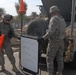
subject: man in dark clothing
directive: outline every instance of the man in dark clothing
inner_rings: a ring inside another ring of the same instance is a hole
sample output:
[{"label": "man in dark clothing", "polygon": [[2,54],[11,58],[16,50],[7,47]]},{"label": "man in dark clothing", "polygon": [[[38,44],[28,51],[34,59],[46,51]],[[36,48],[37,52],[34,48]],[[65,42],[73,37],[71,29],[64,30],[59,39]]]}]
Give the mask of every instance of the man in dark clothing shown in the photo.
[{"label": "man in dark clothing", "polygon": [[[11,43],[10,39],[13,37],[18,38],[15,34],[14,30],[10,24],[10,22],[13,18],[12,15],[6,14],[4,17],[2,22],[0,22],[0,30],[1,34],[4,34],[5,35],[3,45],[2,52],[3,50],[4,49],[7,55],[7,56],[9,59],[13,67],[12,70],[16,72],[18,72],[20,71],[16,68],[15,63],[15,59],[13,55],[13,49],[12,51]],[[4,57],[2,55],[3,59],[1,67],[2,66],[1,68],[3,72],[4,68],[5,70],[4,63],[5,65]],[[4,55],[4,54],[3,53],[3,55]]]}]

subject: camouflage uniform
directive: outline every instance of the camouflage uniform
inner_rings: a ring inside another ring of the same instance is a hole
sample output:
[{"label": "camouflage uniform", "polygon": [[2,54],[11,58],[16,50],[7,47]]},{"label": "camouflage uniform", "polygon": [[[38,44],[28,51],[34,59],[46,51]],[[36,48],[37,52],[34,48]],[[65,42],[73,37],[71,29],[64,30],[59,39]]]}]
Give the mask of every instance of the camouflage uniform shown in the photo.
[{"label": "camouflage uniform", "polygon": [[5,62],[4,59],[4,53],[3,49],[0,48],[0,66],[5,64],[3,63]]},{"label": "camouflage uniform", "polygon": [[[3,44],[3,48],[5,51],[7,55],[7,56],[9,59],[12,65],[15,66],[15,59],[13,55],[13,51],[11,45],[11,41],[9,40],[13,37],[18,38],[15,34],[14,30],[10,24],[11,23],[6,23],[2,21],[0,24],[0,30],[1,34],[4,34],[5,35]],[[11,17],[8,15],[3,18],[9,19]],[[2,54],[3,59],[2,62],[4,65],[5,61],[4,63],[4,58]],[[3,50],[2,51],[3,53]],[[1,64],[1,63],[0,62],[0,64]]]},{"label": "camouflage uniform", "polygon": [[54,69],[53,65],[55,65],[53,63],[55,56],[58,64],[58,72],[62,72],[64,66],[63,59],[64,45],[63,38],[64,40],[64,33],[66,25],[66,24],[63,18],[59,15],[54,15],[56,16],[52,16],[50,20],[48,29],[46,33],[43,37],[45,39],[49,38],[48,39],[49,41],[47,49],[47,69],[49,73],[49,75],[52,75]]}]

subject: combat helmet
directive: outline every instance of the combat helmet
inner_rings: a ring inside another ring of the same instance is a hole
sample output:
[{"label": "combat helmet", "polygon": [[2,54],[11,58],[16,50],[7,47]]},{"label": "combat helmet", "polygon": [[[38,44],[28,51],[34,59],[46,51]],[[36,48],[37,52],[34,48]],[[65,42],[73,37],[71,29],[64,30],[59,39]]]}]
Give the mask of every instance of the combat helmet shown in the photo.
[{"label": "combat helmet", "polygon": [[59,12],[60,11],[57,6],[54,6],[50,7],[50,8],[49,12],[52,13],[56,11],[57,12]]},{"label": "combat helmet", "polygon": [[9,21],[14,18],[13,17],[13,16],[9,14],[5,14],[7,15],[4,15],[4,19]]}]

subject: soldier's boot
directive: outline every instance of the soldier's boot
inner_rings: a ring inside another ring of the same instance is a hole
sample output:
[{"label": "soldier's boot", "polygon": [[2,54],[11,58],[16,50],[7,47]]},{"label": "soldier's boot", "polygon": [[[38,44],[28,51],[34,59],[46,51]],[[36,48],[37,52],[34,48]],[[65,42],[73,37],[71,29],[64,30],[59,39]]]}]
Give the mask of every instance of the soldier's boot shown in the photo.
[{"label": "soldier's boot", "polygon": [[2,64],[0,72],[3,72],[5,70],[5,66],[3,65]]},{"label": "soldier's boot", "polygon": [[46,74],[48,75],[53,75],[53,73],[51,72],[49,73]]},{"label": "soldier's boot", "polygon": [[56,72],[56,75],[62,75],[62,72]]},{"label": "soldier's boot", "polygon": [[12,70],[15,72],[19,72],[19,71],[15,65],[14,64]]}]

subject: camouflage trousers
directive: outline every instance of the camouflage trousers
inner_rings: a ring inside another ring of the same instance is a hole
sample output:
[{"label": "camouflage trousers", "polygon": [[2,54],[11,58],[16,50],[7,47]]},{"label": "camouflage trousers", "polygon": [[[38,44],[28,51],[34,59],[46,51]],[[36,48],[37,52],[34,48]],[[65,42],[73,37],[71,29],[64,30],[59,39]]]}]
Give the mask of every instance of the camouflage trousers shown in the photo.
[{"label": "camouflage trousers", "polygon": [[5,64],[3,63],[5,62],[4,59],[4,53],[2,47],[0,50],[0,66]]},{"label": "camouflage trousers", "polygon": [[1,53],[1,57],[0,61],[2,58],[2,62],[1,60],[0,64],[4,65],[5,64],[4,55],[4,51],[5,49],[5,53],[7,54],[7,56],[9,59],[12,65],[15,65],[15,59],[13,53],[12,47],[11,46],[11,42],[9,41],[4,41],[3,45],[3,49]]},{"label": "camouflage trousers", "polygon": [[64,67],[63,56],[63,51],[64,53],[63,46],[64,48],[63,44],[64,45],[63,43],[55,42],[53,43],[48,43],[47,52],[47,70],[50,74],[51,73],[54,71],[54,58],[56,57],[57,62],[58,66],[58,68],[57,68],[59,72],[62,72]]}]

